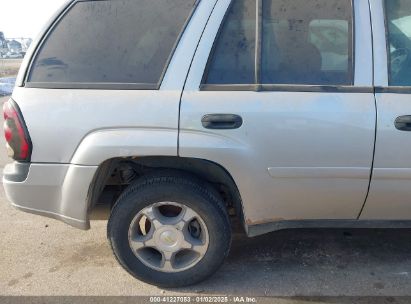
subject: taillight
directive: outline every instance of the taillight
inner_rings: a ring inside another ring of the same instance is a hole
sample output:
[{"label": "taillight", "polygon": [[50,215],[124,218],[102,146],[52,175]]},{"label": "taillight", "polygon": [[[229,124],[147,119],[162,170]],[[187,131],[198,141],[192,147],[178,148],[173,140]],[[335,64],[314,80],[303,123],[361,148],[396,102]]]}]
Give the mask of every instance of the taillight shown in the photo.
[{"label": "taillight", "polygon": [[8,153],[10,157],[17,161],[30,161],[31,154],[32,150],[32,146],[29,134],[26,127],[23,117],[17,104],[11,99],[3,104],[4,128],[5,137],[7,144]]}]

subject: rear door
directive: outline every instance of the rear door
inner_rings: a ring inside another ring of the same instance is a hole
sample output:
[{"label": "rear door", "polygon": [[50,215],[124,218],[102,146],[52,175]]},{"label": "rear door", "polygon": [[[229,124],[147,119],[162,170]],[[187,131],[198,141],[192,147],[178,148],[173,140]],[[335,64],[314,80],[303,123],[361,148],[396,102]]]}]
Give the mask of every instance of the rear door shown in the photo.
[{"label": "rear door", "polygon": [[357,219],[366,197],[374,149],[376,112],[372,84],[372,58],[369,8],[367,1],[333,0],[235,0],[219,0],[204,32],[191,67],[181,101],[179,148],[180,156],[206,159],[221,165],[230,173],[237,184],[242,198],[247,224],[251,225],[283,220],[316,219]]},{"label": "rear door", "polygon": [[376,148],[374,166],[370,191],[361,219],[389,219],[394,220],[411,219],[411,157],[410,153],[411,147],[411,0],[378,0],[371,2],[374,44],[376,97],[378,114]]}]

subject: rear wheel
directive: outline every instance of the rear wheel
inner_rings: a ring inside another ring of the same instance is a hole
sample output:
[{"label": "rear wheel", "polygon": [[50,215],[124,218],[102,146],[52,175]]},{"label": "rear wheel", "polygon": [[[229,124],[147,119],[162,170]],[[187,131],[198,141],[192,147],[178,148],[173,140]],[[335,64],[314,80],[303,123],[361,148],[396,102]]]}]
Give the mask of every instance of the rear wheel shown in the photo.
[{"label": "rear wheel", "polygon": [[222,199],[210,187],[190,176],[174,174],[142,178],[132,185],[119,197],[110,217],[108,227],[108,237],[115,255],[122,266],[130,273],[137,278],[148,283],[164,287],[176,287],[194,284],[205,279],[214,273],[219,267],[228,253],[231,241],[231,234],[229,220]]}]

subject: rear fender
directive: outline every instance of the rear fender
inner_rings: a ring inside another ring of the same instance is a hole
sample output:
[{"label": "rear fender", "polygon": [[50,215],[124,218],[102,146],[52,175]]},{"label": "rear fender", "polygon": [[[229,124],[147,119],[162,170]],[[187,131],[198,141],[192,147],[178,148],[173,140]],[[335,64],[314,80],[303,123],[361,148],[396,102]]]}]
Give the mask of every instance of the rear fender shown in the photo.
[{"label": "rear fender", "polygon": [[126,128],[122,129],[109,129],[96,131],[86,136],[77,149],[71,161],[72,164],[88,166],[94,166],[99,165],[108,159],[122,157],[167,156],[177,156],[177,130],[161,128],[156,129],[152,128],[142,129],[144,128]]}]

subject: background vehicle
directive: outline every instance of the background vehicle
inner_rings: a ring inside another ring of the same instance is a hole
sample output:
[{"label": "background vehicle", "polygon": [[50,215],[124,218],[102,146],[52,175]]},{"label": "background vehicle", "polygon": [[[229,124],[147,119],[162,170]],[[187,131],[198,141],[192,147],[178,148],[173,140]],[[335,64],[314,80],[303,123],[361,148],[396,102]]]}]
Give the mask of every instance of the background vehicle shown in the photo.
[{"label": "background vehicle", "polygon": [[311,0],[216,0],[210,1],[111,0],[105,1],[70,1],[54,18],[26,56],[11,100],[5,104],[6,137],[10,154],[16,161],[4,170],[4,187],[13,205],[21,210],[56,218],[81,229],[89,229],[89,215],[99,203],[112,206],[108,227],[108,237],[117,258],[124,268],[139,279],[162,286],[180,286],[199,282],[215,272],[227,255],[231,241],[230,215],[238,217],[249,237],[284,228],[305,227],[410,227],[411,211],[409,200],[411,168],[407,147],[411,144],[411,109],[409,104],[411,51],[408,27],[400,25],[411,13],[411,1]]},{"label": "background vehicle", "polygon": [[3,58],[9,59],[13,59],[22,58],[24,57],[24,54],[22,53],[15,53],[9,52],[5,54]]}]

